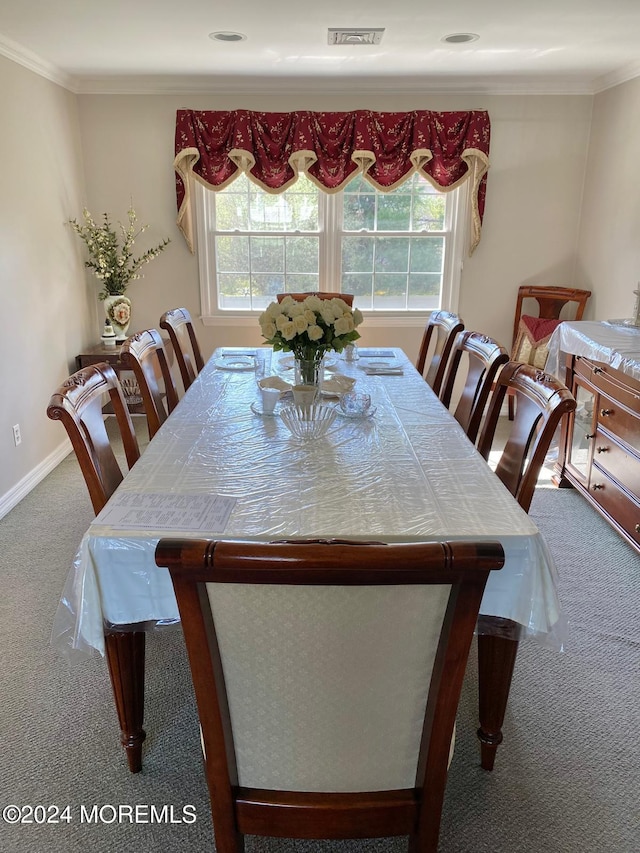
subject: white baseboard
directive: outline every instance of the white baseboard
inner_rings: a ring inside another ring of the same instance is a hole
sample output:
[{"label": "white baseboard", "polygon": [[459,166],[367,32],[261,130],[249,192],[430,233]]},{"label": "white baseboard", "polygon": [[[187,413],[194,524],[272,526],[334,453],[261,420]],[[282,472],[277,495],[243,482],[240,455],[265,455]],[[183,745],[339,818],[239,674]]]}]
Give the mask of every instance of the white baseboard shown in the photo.
[{"label": "white baseboard", "polygon": [[67,437],[62,444],[20,481],[8,492],[0,497],[0,520],[15,506],[57,466],[73,449],[70,441]]}]

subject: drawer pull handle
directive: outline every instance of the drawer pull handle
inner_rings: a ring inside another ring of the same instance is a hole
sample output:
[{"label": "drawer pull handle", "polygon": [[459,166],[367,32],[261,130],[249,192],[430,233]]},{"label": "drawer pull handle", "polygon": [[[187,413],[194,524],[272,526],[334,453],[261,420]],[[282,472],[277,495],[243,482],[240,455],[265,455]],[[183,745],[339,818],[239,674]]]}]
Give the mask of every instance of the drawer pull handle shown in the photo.
[{"label": "drawer pull handle", "polygon": [[592,486],[592,490],[597,491],[595,490],[600,490],[604,489],[604,486],[605,485],[596,483]]},{"label": "drawer pull handle", "polygon": [[600,411],[600,415],[604,417],[607,416],[614,414],[614,410],[612,409],[601,409]]},{"label": "drawer pull handle", "polygon": [[640,534],[640,524],[636,524],[635,527],[635,532],[639,534]]},{"label": "drawer pull handle", "polygon": [[596,437],[596,434],[585,434],[585,438],[586,440],[590,440]]},{"label": "drawer pull handle", "polygon": [[597,448],[597,452],[600,453],[608,452],[610,448],[605,446],[603,447],[599,447]]},{"label": "drawer pull handle", "polygon": [[598,367],[595,367],[593,372],[595,373],[593,374],[599,374],[604,372],[602,368]]}]

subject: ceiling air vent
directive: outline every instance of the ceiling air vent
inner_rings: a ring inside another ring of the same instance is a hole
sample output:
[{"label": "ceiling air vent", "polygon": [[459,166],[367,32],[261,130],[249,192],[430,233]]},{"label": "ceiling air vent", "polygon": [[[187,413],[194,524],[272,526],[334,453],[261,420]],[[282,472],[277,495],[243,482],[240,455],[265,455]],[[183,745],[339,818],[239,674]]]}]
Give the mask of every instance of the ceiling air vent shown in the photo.
[{"label": "ceiling air vent", "polygon": [[385,28],[371,28],[367,29],[347,28],[328,28],[328,45],[375,45],[380,44]]}]

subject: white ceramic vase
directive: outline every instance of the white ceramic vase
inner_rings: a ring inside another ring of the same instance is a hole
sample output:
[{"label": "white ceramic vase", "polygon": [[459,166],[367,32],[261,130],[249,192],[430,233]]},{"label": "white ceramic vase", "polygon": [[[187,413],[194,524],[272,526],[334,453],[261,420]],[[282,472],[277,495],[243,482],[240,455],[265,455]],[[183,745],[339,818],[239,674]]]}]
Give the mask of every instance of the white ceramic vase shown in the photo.
[{"label": "white ceramic vase", "polygon": [[104,304],[106,315],[112,326],[116,334],[116,342],[121,342],[126,340],[131,317],[131,302],[129,298],[123,295],[111,295],[104,300]]}]

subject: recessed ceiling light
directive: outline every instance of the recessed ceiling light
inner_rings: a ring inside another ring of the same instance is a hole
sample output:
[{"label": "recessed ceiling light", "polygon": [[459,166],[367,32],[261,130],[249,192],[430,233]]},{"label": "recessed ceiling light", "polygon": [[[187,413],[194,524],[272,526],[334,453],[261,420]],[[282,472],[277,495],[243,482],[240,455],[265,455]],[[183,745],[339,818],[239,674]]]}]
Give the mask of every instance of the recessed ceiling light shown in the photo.
[{"label": "recessed ceiling light", "polygon": [[471,42],[479,39],[479,35],[471,33],[455,33],[442,37],[441,41],[452,44],[459,44]]},{"label": "recessed ceiling light", "polygon": [[247,36],[241,33],[229,31],[219,31],[208,34],[210,39],[226,42],[236,42],[246,40]]}]

